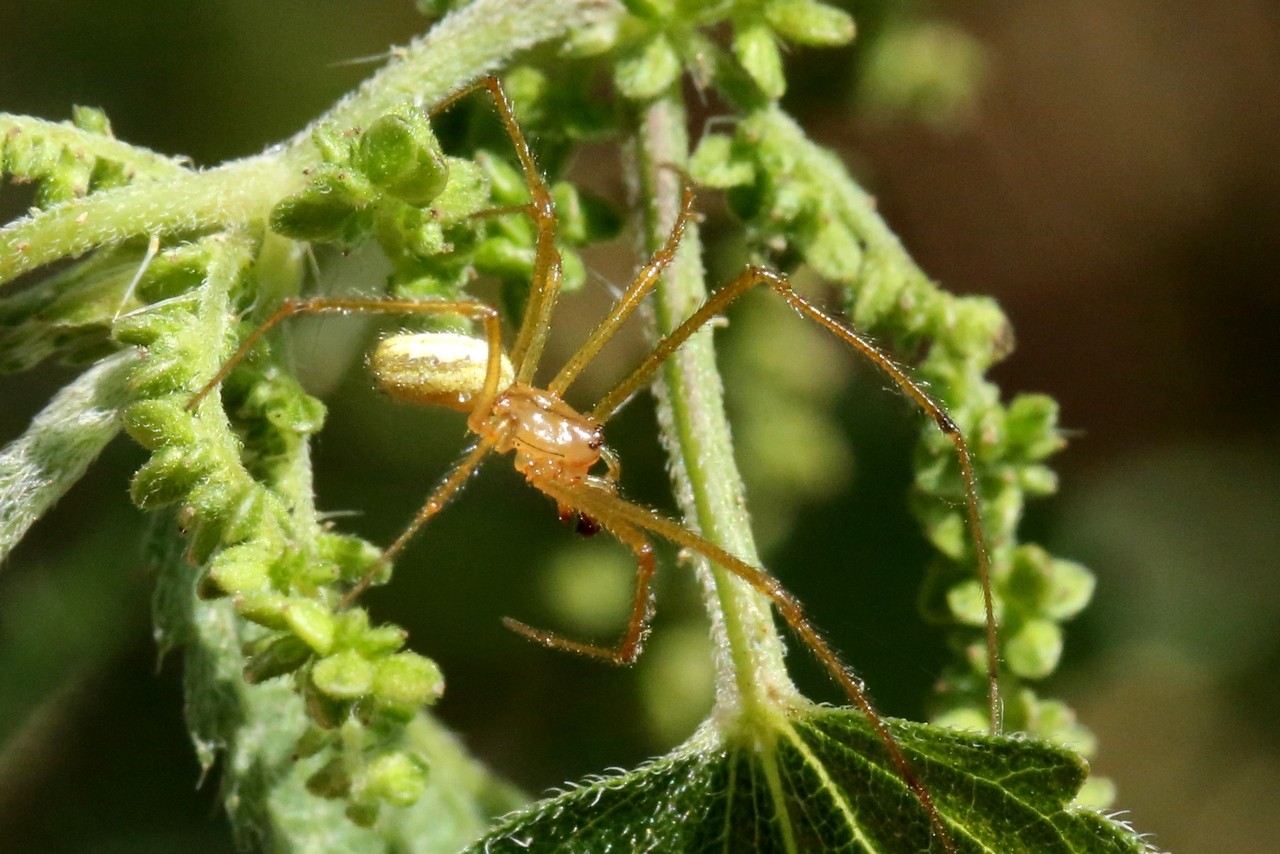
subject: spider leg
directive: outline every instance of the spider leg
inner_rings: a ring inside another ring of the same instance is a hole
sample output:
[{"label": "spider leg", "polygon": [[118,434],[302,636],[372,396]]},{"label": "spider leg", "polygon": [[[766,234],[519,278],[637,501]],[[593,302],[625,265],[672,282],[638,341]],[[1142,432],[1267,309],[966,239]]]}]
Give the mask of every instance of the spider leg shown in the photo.
[{"label": "spider leg", "polygon": [[[612,531],[628,528],[652,533],[709,560],[735,575],[772,602],[787,625],[805,644],[866,717],[900,775],[924,810],[946,851],[955,852],[954,844],[926,786],[921,782],[883,718],[874,707],[861,680],[846,667],[834,649],[821,635],[805,613],[800,602],[771,573],[740,559],[675,521],[611,493],[581,485],[549,481],[536,483],[539,488],[560,503],[586,513]],[[524,627],[516,629],[540,642],[589,654],[598,654],[598,647],[591,651],[556,638],[554,644]],[[629,633],[635,629],[635,613]]]},{"label": "spider leg", "polygon": [[1003,708],[998,685],[999,656],[997,631],[991,582],[989,549],[982,521],[977,479],[969,446],[963,433],[941,405],[937,402],[900,366],[870,339],[828,315],[795,292],[785,275],[766,268],[753,266],[747,268],[728,284],[716,291],[683,323],[658,343],[648,357],[627,377],[599,401],[589,414],[600,424],[605,423],[632,394],[649,383],[657,370],[692,334],[703,327],[742,294],[759,285],[766,285],[779,294],[797,313],[817,323],[868,359],[923,411],[930,417],[953,445],[963,481],[967,522],[975,548],[979,579],[983,593],[986,622],[986,649],[989,709],[992,733],[999,732]]},{"label": "spider leg", "polygon": [[530,196],[530,202],[526,206],[482,212],[481,216],[520,211],[527,212],[533,221],[536,233],[535,253],[529,301],[510,353],[516,372],[517,383],[528,384],[532,379],[546,342],[551,316],[557,301],[563,277],[561,256],[555,245],[558,220],[551,191],[537,166],[528,142],[515,118],[512,104],[498,78],[488,76],[447,99],[431,113],[443,109],[470,92],[483,87],[489,92],[501,121],[516,153]]},{"label": "spider leg", "polygon": [[406,545],[430,518],[440,512],[461,489],[494,447],[503,437],[502,432],[495,432],[482,437],[448,473],[436,487],[410,523],[391,545],[387,547],[356,584],[342,598],[340,607],[348,607],[371,585],[376,577]]},{"label": "spider leg", "polygon": [[[636,660],[649,633],[654,607],[650,586],[656,568],[652,545],[636,527],[616,519],[599,520],[603,527],[631,550],[636,557],[637,568],[631,613],[623,636],[614,648],[572,640],[547,630],[537,629],[510,617],[502,618],[506,627],[544,646],[597,658],[619,666],[632,664]],[[582,487],[566,495],[576,495],[581,491],[607,493],[594,487]],[[572,497],[562,505],[577,510]],[[545,492],[549,492],[541,482],[534,483]]]},{"label": "spider leg", "polygon": [[687,225],[694,215],[695,194],[687,181],[683,189],[681,206],[674,224],[664,244],[638,272],[630,285],[614,303],[608,315],[599,323],[586,340],[564,365],[548,385],[548,390],[557,395],[561,395],[653,289],[675,256]]}]

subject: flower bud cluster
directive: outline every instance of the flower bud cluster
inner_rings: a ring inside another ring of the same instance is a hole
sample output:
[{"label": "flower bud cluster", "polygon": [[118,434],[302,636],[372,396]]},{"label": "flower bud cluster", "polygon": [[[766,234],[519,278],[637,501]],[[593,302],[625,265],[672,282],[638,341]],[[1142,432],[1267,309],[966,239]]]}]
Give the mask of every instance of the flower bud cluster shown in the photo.
[{"label": "flower bud cluster", "polygon": [[[1062,648],[1062,623],[1081,611],[1093,591],[1093,576],[1081,565],[1055,558],[1036,545],[1019,544],[1017,529],[1027,499],[1053,493],[1057,478],[1044,461],[1063,446],[1056,404],[1045,395],[1020,395],[1005,405],[985,372],[1013,349],[1008,322],[993,301],[979,297],[958,297],[941,290],[918,269],[875,212],[874,201],[851,180],[837,159],[813,145],[790,119],[774,107],[764,107],[739,122],[733,132],[705,134],[691,159],[691,173],[700,184],[722,189],[733,212],[746,223],[760,259],[784,268],[804,263],[843,288],[854,326],[898,352],[924,351],[913,374],[929,388],[967,438],[978,481],[984,524],[990,547],[1004,683],[1012,700],[1006,712],[1006,725],[1075,746],[1090,743],[1071,715],[1050,712],[1021,681],[1042,679],[1056,669]],[[964,485],[953,442],[931,420],[925,423],[915,459],[916,475],[913,508],[937,554],[922,599],[928,616],[953,628],[953,641],[964,664],[948,677],[940,719],[955,724],[986,726],[985,616],[974,541],[966,519]]]},{"label": "flower bud cluster", "polygon": [[[186,543],[185,563],[202,569],[189,584],[202,599],[226,599],[254,629],[243,632],[243,676],[248,683],[290,677],[305,706],[312,729],[298,746],[299,755],[332,754],[308,783],[315,792],[349,799],[348,812],[356,821],[371,822],[384,802],[400,806],[417,798],[426,785],[426,766],[419,754],[401,747],[403,726],[443,692],[443,678],[433,661],[403,649],[405,634],[398,626],[372,626],[363,608],[342,606],[342,593],[378,563],[380,551],[361,539],[330,531],[316,522],[305,475],[306,439],[323,425],[324,408],[268,357],[254,359],[229,375],[221,392],[192,405],[193,396],[216,370],[226,347],[208,347],[208,341],[229,339],[229,308],[255,289],[253,261],[259,250],[255,241],[218,235],[162,253],[139,280],[140,292],[170,296],[116,321],[116,340],[140,349],[144,357],[129,380],[135,399],[122,413],[126,431],[153,454],[132,479],[133,501],[148,511],[175,505]],[[190,571],[179,565],[166,571]]]}]

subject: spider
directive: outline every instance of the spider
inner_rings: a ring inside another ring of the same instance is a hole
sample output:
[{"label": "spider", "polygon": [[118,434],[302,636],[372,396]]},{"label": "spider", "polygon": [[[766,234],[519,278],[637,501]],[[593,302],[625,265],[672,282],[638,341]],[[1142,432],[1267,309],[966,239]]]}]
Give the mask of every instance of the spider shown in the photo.
[{"label": "spider", "polygon": [[443,110],[475,89],[487,89],[518,158],[530,198],[526,205],[480,212],[477,217],[525,212],[535,225],[536,244],[529,302],[511,349],[504,352],[499,313],[486,303],[470,300],[421,301],[386,298],[340,297],[290,298],[246,337],[240,347],[187,405],[192,408],[218,385],[272,327],[297,315],[367,313],[459,316],[480,324],[485,338],[438,332],[393,335],[379,342],[369,360],[375,382],[389,395],[410,402],[444,406],[465,412],[474,443],[436,487],[408,526],[342,599],[345,606],[355,601],[425,523],[446,506],[490,453],[513,454],[515,467],[531,485],[555,501],[560,518],[587,535],[604,529],[634,553],[637,569],[631,613],[620,641],[613,647],[578,641],[506,617],[503,622],[512,630],[544,646],[626,666],[639,656],[653,612],[650,585],[657,566],[649,536],[662,538],[724,568],[770,600],[790,629],[801,639],[870,722],[897,769],[925,811],[946,851],[955,850],[930,794],[915,773],[860,682],[818,632],[796,597],[766,570],[738,558],[683,525],[624,498],[618,492],[619,462],[605,443],[603,427],[634,393],[647,386],[662,363],[740,295],[762,284],[781,296],[796,312],[827,330],[867,359],[924,412],[953,443],[965,488],[967,519],[977,550],[987,615],[987,648],[992,729],[998,729],[999,709],[995,623],[989,581],[989,565],[972,461],[963,433],[939,404],[875,343],[797,295],[783,273],[751,265],[712,295],[673,331],[659,341],[642,363],[587,412],[578,412],[563,400],[567,389],[653,289],[674,257],[695,210],[691,182],[684,176],[680,212],[663,246],[652,256],[575,353],[543,388],[533,384],[562,282],[561,257],[555,245],[557,215],[550,192],[498,79],[491,76],[454,94],[431,112]]}]

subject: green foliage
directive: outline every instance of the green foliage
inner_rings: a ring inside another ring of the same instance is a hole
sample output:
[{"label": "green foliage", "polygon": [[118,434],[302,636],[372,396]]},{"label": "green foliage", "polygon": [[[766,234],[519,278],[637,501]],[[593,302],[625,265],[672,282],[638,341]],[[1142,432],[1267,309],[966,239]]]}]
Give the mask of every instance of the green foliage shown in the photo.
[{"label": "green foliage", "polygon": [[[559,39],[564,54],[506,70],[521,125],[536,138],[557,206],[566,290],[586,278],[574,248],[613,237],[623,220],[607,203],[557,176],[578,142],[627,137],[649,250],[664,239],[679,191],[671,165],[724,192],[758,259],[786,269],[803,263],[843,288],[852,321],[897,352],[923,354],[916,370],[971,439],[991,543],[1010,725],[1083,751],[1092,740],[1063,704],[1038,698],[1025,683],[1052,673],[1062,652],[1061,624],[1087,604],[1093,583],[1086,569],[1016,540],[1024,501],[1056,486],[1044,460],[1061,446],[1052,400],[1025,395],[1004,406],[984,373],[1010,350],[1006,319],[989,300],[949,296],[919,271],[840,162],[813,144],[776,103],[786,90],[780,46],[833,46],[854,37],[848,14],[813,0],[633,0],[622,8],[596,0],[418,4],[432,15],[463,6],[291,142],[205,172],[114,140],[102,114],[79,109],[71,125],[0,115],[0,176],[36,183],[36,210],[0,231],[0,285],[59,259],[79,259],[0,302],[0,368],[22,371],[49,359],[90,364],[0,456],[0,558],[78,477],[120,426],[150,454],[129,485],[134,504],[159,514],[151,555],[158,576],[154,613],[161,649],[183,649],[190,732],[205,770],[221,755],[223,798],[242,845],[265,849],[456,851],[519,799],[467,757],[424,713],[446,684],[435,662],[405,648],[406,634],[345,600],[366,573],[390,580],[379,549],[320,520],[313,503],[308,439],[322,428],[325,406],[302,390],[277,344],[260,343],[224,378],[219,369],[273,309],[308,286],[308,251],[378,249],[390,272],[377,286],[400,298],[458,298],[478,274],[500,280],[509,318],[519,317],[534,269],[536,232],[519,208],[528,198],[524,180],[488,104],[460,106],[459,138],[436,138],[434,106],[529,47]],[[510,819],[482,841],[499,851],[508,846],[705,850],[754,838],[762,850],[917,850],[942,847],[918,798],[861,714],[819,710],[797,699],[766,602],[726,577],[716,577],[707,600],[719,633],[717,712],[683,748],[628,775],[594,783]],[[891,729],[961,849],[1140,851],[1139,841],[1095,813],[1069,805],[1086,773],[1079,757],[1042,743],[894,722]],[[982,602],[954,450],[931,422],[918,445],[914,508],[938,555],[923,600],[926,614],[951,628],[956,657],[939,700],[941,722],[983,726]],[[671,366],[658,390],[678,483],[690,518],[711,540],[755,563],[708,343],[697,339],[688,349],[699,376]],[[703,290],[696,225],[690,227],[655,304],[660,329],[679,321]],[[737,111],[733,132],[706,134],[690,155],[679,83],[687,73]],[[616,99],[601,100],[597,80],[611,80]]]},{"label": "green foliage", "polygon": [[[749,225],[756,253],[785,264],[803,262],[845,289],[848,310],[857,327],[901,352],[925,350],[917,369],[970,440],[984,503],[984,519],[992,548],[993,583],[1000,623],[1005,686],[1022,699],[1008,707],[1009,725],[1060,742],[1066,734],[1037,729],[1034,695],[1021,689],[1016,679],[1042,679],[1055,670],[1062,645],[1060,623],[1076,615],[1092,590],[1091,576],[1081,567],[1056,560],[1038,547],[1018,544],[1017,528],[1026,498],[1053,492],[1057,482],[1042,461],[1062,447],[1055,403],[1042,395],[1022,395],[1005,406],[985,372],[1011,351],[1012,332],[999,308],[983,297],[955,297],[939,288],[916,266],[876,213],[872,199],[853,183],[841,163],[806,139],[802,130],[774,106],[748,114],[732,134],[705,135],[692,157],[691,170],[700,182],[724,189],[734,210]],[[984,718],[985,660],[979,649],[985,620],[972,543],[963,514],[963,487],[952,444],[931,424],[924,425],[918,450],[915,511],[938,554],[924,596],[924,608],[936,621],[955,626],[953,644],[967,652],[939,698],[941,719],[971,726]],[[1071,604],[1050,604],[1049,599],[1016,594],[1012,586],[1057,574],[1063,586],[1054,591]]]},{"label": "green foliage", "polygon": [[[626,774],[591,780],[499,825],[467,851],[510,852],[538,850],[663,852],[667,851],[846,852],[942,850],[907,786],[877,750],[878,740],[864,718],[847,710],[801,708],[737,732],[707,725],[676,751]],[[1145,846],[1126,828],[1072,802],[1088,771],[1076,753],[1044,743],[1024,743],[978,735],[958,737],[933,727],[891,720],[892,731],[935,800],[959,851],[1142,852]],[[1015,777],[1005,772],[1015,762],[1021,770]],[[1009,837],[1006,827],[1019,827],[1016,838]]]}]

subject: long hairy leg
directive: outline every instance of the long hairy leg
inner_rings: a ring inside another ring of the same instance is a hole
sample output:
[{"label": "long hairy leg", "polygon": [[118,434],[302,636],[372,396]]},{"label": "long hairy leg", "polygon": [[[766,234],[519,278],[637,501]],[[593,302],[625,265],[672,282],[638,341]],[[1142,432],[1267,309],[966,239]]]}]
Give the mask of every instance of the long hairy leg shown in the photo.
[{"label": "long hairy leg", "polygon": [[[624,634],[616,646],[610,647],[572,640],[547,630],[537,629],[508,616],[502,622],[510,629],[544,646],[580,654],[603,660],[616,665],[630,665],[636,660],[648,635],[654,610],[650,586],[656,568],[652,545],[637,528],[618,519],[600,520],[594,519],[632,551],[636,558],[637,567],[631,613]],[[563,505],[572,510],[581,510],[570,500]],[[534,482],[540,489],[551,494],[542,482]],[[592,492],[605,492],[592,487],[583,487]]]},{"label": "long hairy leg", "polygon": [[562,396],[564,392],[655,287],[666,268],[674,258],[688,223],[693,218],[695,197],[691,187],[687,182],[683,190],[681,207],[671,231],[664,244],[638,272],[629,286],[615,302],[609,313],[590,334],[588,338],[571,357],[548,385],[548,390],[554,394]]},{"label": "long hairy leg", "polygon": [[499,432],[482,437],[449,472],[436,487],[410,523],[391,545],[387,547],[356,584],[342,598],[341,607],[349,606],[372,584],[375,579],[431,517],[440,512],[461,489],[502,437]]},{"label": "long hairy leg", "polygon": [[945,410],[900,366],[870,339],[827,314],[795,292],[786,276],[770,269],[753,266],[747,268],[728,284],[716,291],[683,323],[660,341],[641,365],[600,400],[589,414],[599,423],[604,424],[635,391],[647,385],[661,364],[695,332],[719,314],[735,299],[758,285],[766,285],[783,297],[796,312],[817,323],[868,359],[932,419],[954,447],[963,483],[967,524],[975,547],[979,579],[983,594],[986,623],[986,649],[990,727],[992,733],[999,733],[1003,709],[999,689],[999,660],[998,637],[990,575],[990,554],[981,514],[977,479],[966,437]]},{"label": "long hairy leg", "polygon": [[946,851],[954,853],[954,845],[928,790],[916,774],[884,720],[874,707],[861,680],[852,673],[806,615],[800,602],[771,574],[738,558],[678,523],[611,493],[583,486],[554,482],[538,483],[539,488],[561,503],[587,514],[611,530],[623,526],[648,531],[709,560],[734,574],[772,602],[787,625],[805,644],[868,720],[895,767],[927,815]]},{"label": "long hairy leg", "polygon": [[513,106],[498,77],[488,76],[449,99],[437,109],[441,109],[476,88],[484,87],[491,96],[500,119],[516,153],[530,196],[530,203],[522,208],[532,219],[536,233],[535,255],[530,284],[530,295],[524,316],[509,355],[515,368],[517,382],[528,385],[532,380],[546,343],[551,317],[558,299],[563,277],[561,256],[555,244],[558,221],[551,192],[537,165],[527,140],[515,119]]}]

